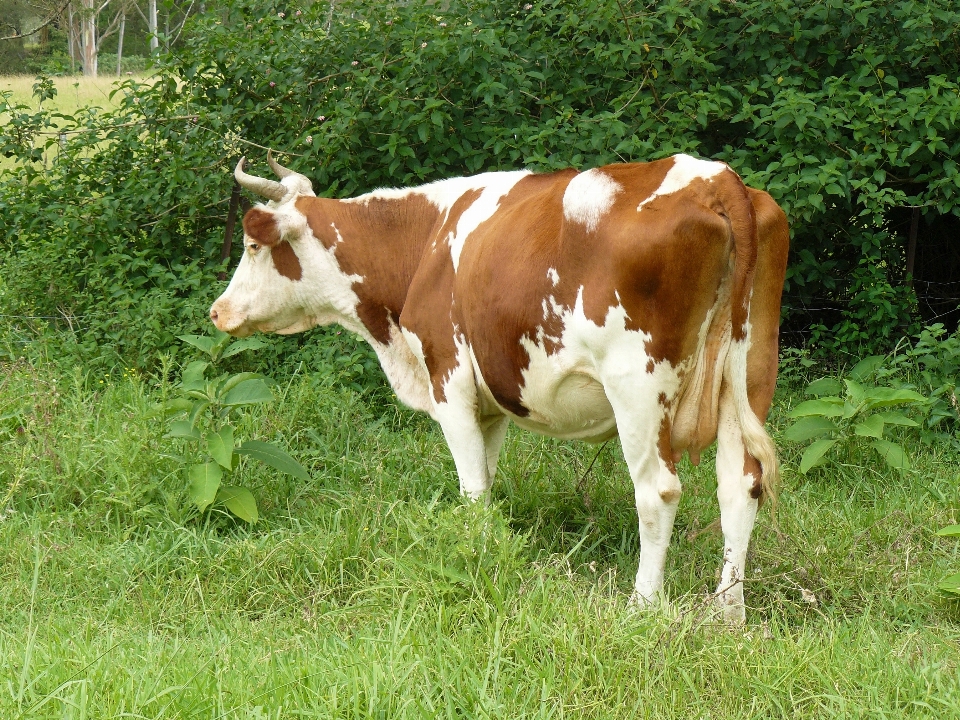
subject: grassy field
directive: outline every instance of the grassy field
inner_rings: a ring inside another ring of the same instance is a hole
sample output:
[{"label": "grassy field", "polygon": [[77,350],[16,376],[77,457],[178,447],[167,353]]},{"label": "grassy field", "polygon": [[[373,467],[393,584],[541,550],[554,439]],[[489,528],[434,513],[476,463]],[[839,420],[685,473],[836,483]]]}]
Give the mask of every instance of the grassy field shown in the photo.
[{"label": "grassy field", "polygon": [[[44,101],[44,108],[69,115],[84,107],[110,108],[114,104],[109,95],[119,79],[111,74],[95,78],[80,76],[52,77],[57,93],[55,97]],[[14,104],[21,103],[27,105],[36,110],[38,101],[33,95],[33,86],[36,81],[35,76],[21,75],[0,75],[0,92],[12,92],[11,100]],[[13,166],[13,159],[0,156],[0,170]],[[9,118],[0,112],[0,123],[8,122]],[[125,75],[123,80],[130,79]]]},{"label": "grassy field", "polygon": [[[55,98],[45,101],[45,106],[55,110],[69,114],[81,107],[92,106],[107,107],[111,105],[109,95],[118,79],[112,75],[95,78],[80,76],[52,77],[58,94]],[[36,106],[36,100],[33,96],[33,86],[36,81],[35,76],[23,75],[0,76],[0,92],[12,92],[13,101]]]},{"label": "grassy field", "polygon": [[[957,543],[935,537],[935,529],[959,520],[956,458],[918,447],[917,471],[900,477],[871,461],[799,477],[789,447],[776,525],[764,511],[754,537],[746,592],[749,609],[746,629],[717,626],[702,601],[716,582],[722,540],[709,528],[717,513],[709,457],[700,468],[683,467],[685,486],[666,574],[672,606],[664,611],[633,611],[627,605],[638,549],[632,491],[617,444],[608,444],[579,492],[576,485],[596,449],[511,430],[490,508],[463,505],[442,436],[429,420],[391,404],[375,407],[354,393],[314,376],[284,379],[276,403],[244,421],[244,433],[284,444],[312,470],[308,484],[253,467],[242,470],[243,483],[256,489],[263,519],[252,529],[217,513],[201,521],[183,508],[184,482],[178,451],[148,408],[170,388],[155,378],[62,373],[22,362],[3,366],[0,387],[0,717],[9,718],[634,718],[960,718],[960,611],[933,589],[941,577],[960,568]],[[779,433],[791,394],[781,389],[772,424]]]}]

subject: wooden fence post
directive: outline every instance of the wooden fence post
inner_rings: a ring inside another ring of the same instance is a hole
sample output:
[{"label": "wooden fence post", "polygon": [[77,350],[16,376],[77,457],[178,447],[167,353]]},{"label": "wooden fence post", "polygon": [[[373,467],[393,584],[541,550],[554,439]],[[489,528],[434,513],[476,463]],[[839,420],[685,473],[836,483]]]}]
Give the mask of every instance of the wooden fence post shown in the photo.
[{"label": "wooden fence post", "polygon": [[[240,199],[241,188],[239,184],[234,180],[222,246],[220,259],[222,264],[229,259],[232,247],[232,241]],[[222,281],[226,279],[226,271],[221,271],[218,275],[218,280]]]}]

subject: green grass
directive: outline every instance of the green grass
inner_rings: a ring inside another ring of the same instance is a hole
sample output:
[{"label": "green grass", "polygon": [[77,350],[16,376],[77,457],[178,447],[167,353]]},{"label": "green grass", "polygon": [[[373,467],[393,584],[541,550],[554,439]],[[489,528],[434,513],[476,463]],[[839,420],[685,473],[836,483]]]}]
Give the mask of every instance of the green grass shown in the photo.
[{"label": "green grass", "polygon": [[[959,545],[933,533],[958,518],[957,457],[915,445],[917,471],[901,477],[866,459],[804,478],[790,469],[797,459],[785,447],[786,471],[775,525],[764,511],[754,537],[747,590],[748,626],[734,630],[717,625],[702,601],[716,582],[722,540],[709,528],[717,514],[710,460],[682,472],[685,487],[666,573],[672,606],[664,612],[633,612],[627,605],[638,549],[632,492],[618,446],[609,444],[578,493],[576,484],[596,449],[510,431],[491,508],[464,505],[457,496],[457,479],[441,435],[429,420],[392,405],[374,408],[356,394],[312,377],[285,379],[277,403],[243,422],[245,432],[286,445],[311,469],[312,482],[303,484],[252,464],[239,472],[261,501],[262,522],[251,529],[219,513],[202,520],[183,506],[184,483],[177,453],[148,409],[169,387],[153,378],[63,375],[22,362],[1,368],[0,418],[0,717],[289,718],[447,717],[546,718],[905,717],[960,718],[960,611],[933,589],[941,577],[960,568]],[[790,397],[782,392],[773,417],[776,430]]]}]

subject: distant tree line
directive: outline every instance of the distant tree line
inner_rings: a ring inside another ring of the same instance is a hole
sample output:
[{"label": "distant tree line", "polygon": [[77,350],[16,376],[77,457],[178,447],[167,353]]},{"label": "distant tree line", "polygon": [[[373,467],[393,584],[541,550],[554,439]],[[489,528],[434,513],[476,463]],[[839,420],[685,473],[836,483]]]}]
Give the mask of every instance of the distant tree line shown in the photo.
[{"label": "distant tree line", "polygon": [[120,74],[125,65],[139,69],[137,61],[124,63],[124,58],[145,58],[156,54],[160,48],[167,51],[181,40],[188,18],[206,11],[207,3],[196,0],[0,0],[0,74],[18,74],[36,72],[81,74],[94,77],[105,72]]}]

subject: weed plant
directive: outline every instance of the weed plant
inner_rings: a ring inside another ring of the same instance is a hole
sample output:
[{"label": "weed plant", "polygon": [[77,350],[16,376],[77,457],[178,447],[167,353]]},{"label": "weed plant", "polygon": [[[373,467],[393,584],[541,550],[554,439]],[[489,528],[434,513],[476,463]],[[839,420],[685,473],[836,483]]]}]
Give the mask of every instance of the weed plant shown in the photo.
[{"label": "weed plant", "polygon": [[[160,440],[166,425],[147,410],[174,393],[171,379],[132,371],[106,377],[78,371],[66,375],[23,362],[4,365],[0,382],[0,499],[0,714],[4,717],[446,717],[960,717],[960,612],[935,586],[959,563],[957,543],[934,530],[959,521],[955,453],[948,447],[917,445],[908,478],[878,463],[796,471],[800,453],[784,445],[785,474],[776,521],[763,511],[754,538],[747,578],[748,626],[734,631],[715,624],[702,601],[714,585],[721,553],[711,456],[680,471],[685,484],[666,573],[671,607],[663,613],[630,611],[627,602],[639,549],[632,489],[617,443],[610,442],[584,477],[597,448],[510,431],[489,508],[461,503],[455,471],[440,433],[429,420],[388,401],[373,400],[330,375],[295,374],[276,387],[277,402],[253,409],[242,420],[261,437],[296,451],[312,477],[306,482],[251,463],[238,471],[260,501],[260,523],[251,527],[215,507],[203,519],[187,513],[181,466]],[[778,438],[788,424],[785,415],[801,398],[799,385],[780,387],[771,421]]]}]

